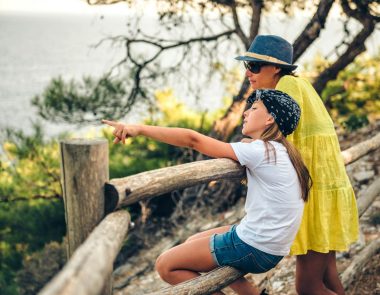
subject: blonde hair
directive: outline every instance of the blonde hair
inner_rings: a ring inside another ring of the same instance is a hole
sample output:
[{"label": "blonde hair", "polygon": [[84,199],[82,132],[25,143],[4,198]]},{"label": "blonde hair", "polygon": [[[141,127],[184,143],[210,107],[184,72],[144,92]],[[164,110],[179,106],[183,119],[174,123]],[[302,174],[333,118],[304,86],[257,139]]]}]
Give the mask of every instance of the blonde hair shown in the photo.
[{"label": "blonde hair", "polygon": [[277,124],[275,122],[267,128],[261,136],[261,140],[263,140],[266,147],[266,155],[268,162],[270,158],[270,152],[273,152],[275,160],[276,162],[276,152],[273,146],[269,141],[275,141],[280,143],[284,145],[287,150],[290,159],[296,171],[301,188],[302,198],[306,203],[312,184],[312,180],[309,171],[304,163],[301,155],[294,145],[289,142],[279,129]]}]

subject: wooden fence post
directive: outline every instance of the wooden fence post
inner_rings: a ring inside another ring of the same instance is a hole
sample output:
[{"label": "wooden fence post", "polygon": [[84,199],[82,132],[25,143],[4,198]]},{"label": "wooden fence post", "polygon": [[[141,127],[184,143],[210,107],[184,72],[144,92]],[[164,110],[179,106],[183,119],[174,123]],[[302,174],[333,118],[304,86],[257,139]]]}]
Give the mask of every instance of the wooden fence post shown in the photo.
[{"label": "wooden fence post", "polygon": [[[60,141],[61,163],[61,172],[67,231],[67,257],[70,258],[74,252],[84,241],[92,231],[97,224],[104,218],[105,214],[104,185],[109,179],[108,148],[108,142],[104,139],[72,139]],[[111,275],[108,282],[105,285],[103,294],[107,295],[111,293]]]}]

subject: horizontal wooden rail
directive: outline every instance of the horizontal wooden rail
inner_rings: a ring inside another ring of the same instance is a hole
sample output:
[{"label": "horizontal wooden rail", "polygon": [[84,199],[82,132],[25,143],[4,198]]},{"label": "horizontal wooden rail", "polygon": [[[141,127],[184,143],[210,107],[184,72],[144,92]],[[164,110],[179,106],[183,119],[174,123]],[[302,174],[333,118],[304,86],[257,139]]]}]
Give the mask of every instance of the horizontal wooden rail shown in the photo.
[{"label": "horizontal wooden rail", "polygon": [[245,275],[245,273],[231,267],[227,266],[226,267],[218,268],[214,270],[195,278],[174,286],[170,286],[159,291],[148,294],[151,295],[177,295],[181,294],[192,295],[210,294],[219,290],[229,285],[237,279]]},{"label": "horizontal wooden rail", "polygon": [[358,201],[357,200],[358,212],[360,218],[374,201],[377,196],[379,196],[380,192],[380,177],[371,183],[371,184],[365,191],[359,194]]},{"label": "horizontal wooden rail", "polygon": [[367,154],[379,148],[380,146],[380,133],[378,134],[372,138],[365,141],[361,142],[350,148],[342,152],[342,154],[344,161],[345,165],[347,165],[353,162]]},{"label": "horizontal wooden rail", "polygon": [[[107,212],[111,212],[117,208],[131,204],[147,198],[161,195],[176,190],[215,180],[226,178],[242,178],[244,175],[244,170],[237,162],[227,159],[214,159],[189,163],[150,171],[141,173],[135,175],[117,179],[113,179],[106,183],[105,189],[106,203],[105,207]],[[380,133],[373,138],[360,143],[342,152],[344,163],[347,165],[355,161],[359,158],[380,147]]]},{"label": "horizontal wooden rail", "polygon": [[161,195],[175,190],[184,188],[207,182],[224,178],[242,178],[244,175],[244,169],[235,161],[228,159],[214,159],[194,162],[145,172],[123,178],[109,180],[105,187],[106,203],[106,210],[111,211],[122,206],[128,205],[150,197]]},{"label": "horizontal wooden rail", "polygon": [[363,273],[363,268],[369,260],[375,256],[379,252],[380,248],[380,237],[371,242],[358,254],[354,258],[350,265],[346,268],[341,277],[342,284],[345,290],[347,290],[352,282],[357,278],[359,274]]},{"label": "horizontal wooden rail", "polygon": [[85,241],[74,253],[63,269],[41,290],[40,295],[66,295],[70,294],[91,295],[101,294],[107,280],[112,272],[114,260],[119,252],[128,230],[128,226],[130,222],[130,217],[128,212],[124,210],[120,210],[106,216],[92,232]]}]

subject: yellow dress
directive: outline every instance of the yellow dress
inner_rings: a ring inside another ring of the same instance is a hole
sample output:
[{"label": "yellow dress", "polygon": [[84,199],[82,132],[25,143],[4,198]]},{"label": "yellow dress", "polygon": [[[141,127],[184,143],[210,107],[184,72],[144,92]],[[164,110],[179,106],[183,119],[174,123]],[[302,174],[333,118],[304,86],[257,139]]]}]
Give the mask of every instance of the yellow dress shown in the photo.
[{"label": "yellow dress", "polygon": [[359,231],[358,212],[354,193],[346,172],[338,140],[333,123],[321,99],[307,79],[290,76],[283,76],[277,84],[276,89],[285,92],[294,98],[299,104],[301,108],[301,115],[298,127],[295,132],[287,137],[299,150],[311,174],[313,185],[309,195],[309,199],[305,204],[302,222],[290,252],[291,256],[305,254],[309,250],[325,253],[333,250],[340,251],[346,251],[350,244],[357,240]]}]

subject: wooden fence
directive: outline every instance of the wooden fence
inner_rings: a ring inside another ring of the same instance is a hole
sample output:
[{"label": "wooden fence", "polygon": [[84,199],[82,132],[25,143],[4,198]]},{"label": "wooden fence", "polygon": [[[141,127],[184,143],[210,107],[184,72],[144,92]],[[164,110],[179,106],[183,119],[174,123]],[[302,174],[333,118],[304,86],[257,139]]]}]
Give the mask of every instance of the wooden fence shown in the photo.
[{"label": "wooden fence", "polygon": [[[224,178],[241,178],[244,174],[244,169],[234,161],[227,159],[217,159],[194,162],[141,173],[123,178],[109,180],[108,167],[108,142],[103,139],[90,140],[76,139],[61,142],[61,170],[67,229],[67,249],[68,261],[62,270],[40,291],[40,295],[73,294],[89,295],[102,294],[108,295],[112,293],[111,278],[114,261],[127,235],[130,219],[128,212],[122,208],[133,203],[179,189]],[[175,286],[171,286],[151,294],[209,294],[226,286],[245,274],[231,267],[222,267],[196,278]],[[355,275],[355,271],[363,265],[364,261],[376,253],[380,247],[380,242],[378,238],[361,251],[342,275],[343,284],[347,287]],[[380,147],[380,133],[373,138],[360,143],[342,152],[345,164],[349,164]],[[364,194],[358,198],[359,215],[363,214],[380,192],[380,179],[376,179],[368,188]]]}]

